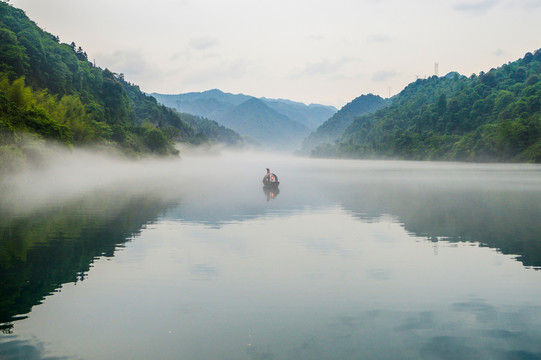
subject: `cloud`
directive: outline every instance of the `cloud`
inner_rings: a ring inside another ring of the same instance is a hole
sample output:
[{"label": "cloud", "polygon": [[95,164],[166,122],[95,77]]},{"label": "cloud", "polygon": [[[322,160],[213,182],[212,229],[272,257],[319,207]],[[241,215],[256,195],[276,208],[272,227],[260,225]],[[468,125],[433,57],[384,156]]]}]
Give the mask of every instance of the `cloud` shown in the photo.
[{"label": "cloud", "polygon": [[348,64],[352,62],[359,62],[359,59],[349,58],[343,58],[336,61],[321,60],[321,61],[314,63],[310,63],[306,64],[305,68],[299,72],[300,76],[328,75],[340,73],[343,68]]},{"label": "cloud", "polygon": [[141,50],[126,49],[122,50],[118,50],[109,54],[102,54],[98,56],[101,63],[105,65],[110,71],[132,75],[138,75],[142,74],[144,75],[150,72],[155,72],[156,67],[147,62],[144,58],[144,52]]},{"label": "cloud", "polygon": [[398,76],[398,73],[394,71],[388,71],[382,70],[384,71],[379,71],[375,72],[372,76],[372,80],[377,82],[381,82],[386,81],[395,77]]},{"label": "cloud", "polygon": [[373,34],[367,38],[367,41],[373,43],[384,43],[389,42],[393,39],[389,36],[384,34]]},{"label": "cloud", "polygon": [[197,71],[192,71],[183,78],[183,82],[190,84],[200,84],[215,83],[219,80],[230,79],[237,79],[245,76],[249,64],[245,60],[239,59],[240,60],[227,61],[219,64],[206,67]]},{"label": "cloud", "polygon": [[190,43],[190,47],[197,50],[205,50],[213,47],[218,45],[219,44],[219,40],[215,38],[211,37],[197,37],[199,38],[195,38],[191,39]]},{"label": "cloud", "polygon": [[507,0],[505,5],[509,8],[516,8],[523,9],[528,11],[530,10],[534,10],[541,7],[541,0]]},{"label": "cloud", "polygon": [[487,12],[498,4],[500,0],[484,0],[480,1],[466,2],[461,2],[454,5],[453,9],[457,11],[468,12],[476,14],[483,14]]},{"label": "cloud", "polygon": [[324,40],[325,37],[323,35],[319,34],[313,34],[306,37],[306,40],[319,42]]}]

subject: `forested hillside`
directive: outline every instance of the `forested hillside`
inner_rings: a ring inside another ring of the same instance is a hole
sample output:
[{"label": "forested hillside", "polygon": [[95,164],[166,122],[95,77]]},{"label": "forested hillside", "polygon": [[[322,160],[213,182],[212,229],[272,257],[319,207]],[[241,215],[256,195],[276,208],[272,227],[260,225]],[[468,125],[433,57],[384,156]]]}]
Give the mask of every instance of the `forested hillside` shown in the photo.
[{"label": "forested hillside", "polygon": [[392,99],[392,104],[374,114],[356,118],[336,144],[317,148],[313,153],[314,156],[330,156],[368,158],[372,157],[429,160],[492,161],[541,162],[541,49],[527,54],[523,58],[487,72],[466,77],[455,74],[440,78],[435,76],[412,83]]},{"label": "forested hillside", "polygon": [[316,147],[325,144],[332,144],[339,139],[345,130],[353,121],[356,117],[371,113],[385,106],[389,102],[378,96],[370,94],[367,95],[361,95],[343,107],[308,136],[303,142],[301,151],[307,154]]},{"label": "forested hillside", "polygon": [[204,142],[208,139],[212,142],[234,147],[241,147],[245,145],[243,138],[238,133],[231,129],[223,126],[212,120],[197,116],[185,113],[179,113],[178,116],[184,121],[192,126],[198,133],[201,138],[196,138],[194,142],[197,144]]},{"label": "forested hillside", "polygon": [[125,81],[122,74],[116,74],[106,69],[102,69],[89,62],[86,54],[81,47],[60,43],[59,38],[42,30],[19,9],[0,0],[0,169],[15,167],[24,163],[35,154],[37,144],[46,139],[70,146],[80,146],[95,145],[112,147],[132,156],[148,153],[164,155],[177,153],[173,145],[175,141],[191,142],[206,139],[205,135],[200,134],[173,111],[157,103],[155,99],[142,93],[138,87]]}]

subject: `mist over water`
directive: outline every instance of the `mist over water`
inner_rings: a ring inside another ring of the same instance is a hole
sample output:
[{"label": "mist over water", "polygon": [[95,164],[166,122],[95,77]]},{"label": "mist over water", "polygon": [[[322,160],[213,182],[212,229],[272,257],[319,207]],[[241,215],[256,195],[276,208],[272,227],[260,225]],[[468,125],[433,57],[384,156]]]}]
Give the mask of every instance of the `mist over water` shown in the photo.
[{"label": "mist over water", "polygon": [[[42,358],[283,359],[459,359],[470,358],[483,359],[536,358],[541,356],[541,196],[541,169],[540,165],[482,164],[312,159],[263,152],[184,151],[180,159],[127,161],[81,150],[62,154],[41,168],[3,178],[0,185],[2,193],[0,232],[0,306],[0,358]],[[266,192],[261,183],[267,167],[280,178],[279,190]]]},{"label": "mist over water", "polygon": [[277,174],[282,182],[281,189],[287,189],[288,195],[284,202],[296,202],[300,206],[311,198],[330,196],[337,190],[366,194],[399,190],[409,191],[416,188],[426,191],[447,191],[463,188],[469,189],[522,191],[539,190],[540,166],[519,164],[473,164],[393,161],[327,160],[302,158],[283,154],[248,152],[226,152],[218,150],[206,152],[186,151],[182,158],[152,159],[133,161],[80,150],[58,154],[42,166],[19,174],[5,176],[0,182],[3,199],[0,207],[4,210],[28,210],[75,199],[95,191],[114,189],[121,192],[148,193],[169,197],[196,198],[200,201],[221,203],[225,202],[258,204],[260,199],[253,197],[254,189],[258,188],[267,167]]}]

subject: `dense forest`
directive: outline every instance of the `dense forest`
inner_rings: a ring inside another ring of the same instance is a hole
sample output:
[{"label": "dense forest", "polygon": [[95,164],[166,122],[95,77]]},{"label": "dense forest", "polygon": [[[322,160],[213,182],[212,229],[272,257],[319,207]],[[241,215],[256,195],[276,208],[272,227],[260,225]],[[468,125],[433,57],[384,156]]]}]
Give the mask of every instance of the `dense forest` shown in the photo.
[{"label": "dense forest", "polygon": [[12,169],[40,157],[41,145],[45,140],[56,142],[67,146],[96,146],[114,149],[130,156],[139,156],[143,154],[169,155],[178,153],[174,146],[175,142],[199,143],[209,141],[204,129],[209,129],[233,142],[236,134],[223,134],[205,119],[187,122],[182,115],[158,103],[156,99],[141,92],[138,86],[125,81],[123,74],[116,74],[107,69],[101,69],[87,59],[87,55],[81,47],[71,44],[60,43],[59,38],[42,30],[19,9],[0,0],[0,170]]},{"label": "dense forest", "polygon": [[389,106],[369,115],[358,117],[345,131],[342,137],[333,144],[322,145],[313,151],[311,155],[324,157],[389,158],[423,160],[541,162],[541,49],[527,54],[523,58],[487,72],[465,77],[453,72],[444,77],[431,77],[427,79],[420,79],[409,85],[399,94],[393,97]]},{"label": "dense forest", "polygon": [[303,141],[301,152],[304,154],[309,154],[311,150],[322,144],[333,143],[340,138],[345,130],[353,121],[356,117],[374,112],[379,109],[387,105],[388,101],[378,96],[371,94],[366,95],[362,95],[347,104],[321,125]]},{"label": "dense forest", "polygon": [[245,144],[244,139],[236,132],[229,128],[227,128],[213,120],[208,119],[203,117],[186,113],[178,113],[178,116],[184,121],[190,125],[198,132],[194,143],[199,144],[206,142],[208,138],[214,143],[222,144],[231,147],[243,147]]}]

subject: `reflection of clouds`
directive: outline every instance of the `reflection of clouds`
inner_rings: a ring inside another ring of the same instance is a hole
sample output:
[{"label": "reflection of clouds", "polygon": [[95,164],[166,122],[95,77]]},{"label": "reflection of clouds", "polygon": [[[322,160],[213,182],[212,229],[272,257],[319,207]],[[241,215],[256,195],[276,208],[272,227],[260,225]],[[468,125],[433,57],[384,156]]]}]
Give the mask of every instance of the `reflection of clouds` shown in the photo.
[{"label": "reflection of clouds", "polygon": [[391,275],[391,271],[388,269],[368,269],[367,271],[367,275],[369,279],[377,280],[381,281],[385,280],[389,280]]},{"label": "reflection of clouds", "polygon": [[248,344],[247,345],[246,352],[251,360],[271,360],[275,358],[276,354],[273,354],[275,353],[264,350],[260,350],[257,346],[250,343]]},{"label": "reflection of clouds", "polygon": [[66,357],[52,356],[48,353],[46,358],[44,352],[45,354],[44,344],[36,340],[35,339],[36,344],[29,340],[18,340],[16,337],[3,339],[0,336],[0,358],[4,360],[16,359],[35,360],[43,359],[54,360],[58,360],[69,359]]},{"label": "reflection of clouds", "polygon": [[397,331],[403,331],[418,330],[433,329],[436,325],[436,321],[434,312],[425,311],[408,318],[403,321],[401,325],[396,328]]},{"label": "reflection of clouds", "polygon": [[492,306],[483,302],[479,301],[472,301],[466,302],[456,303],[452,305],[452,309],[457,312],[473,314],[478,322],[482,323],[486,323],[494,321],[498,316],[496,309]]},{"label": "reflection of clouds", "polygon": [[195,277],[199,279],[208,280],[215,278],[218,276],[218,271],[216,267],[208,264],[195,264],[190,267],[190,273]]},{"label": "reflection of clouds", "polygon": [[430,339],[425,346],[420,351],[424,358],[431,359],[481,359],[488,358],[482,355],[478,349],[465,344],[467,344],[467,339],[462,337],[446,336],[438,336]]}]

